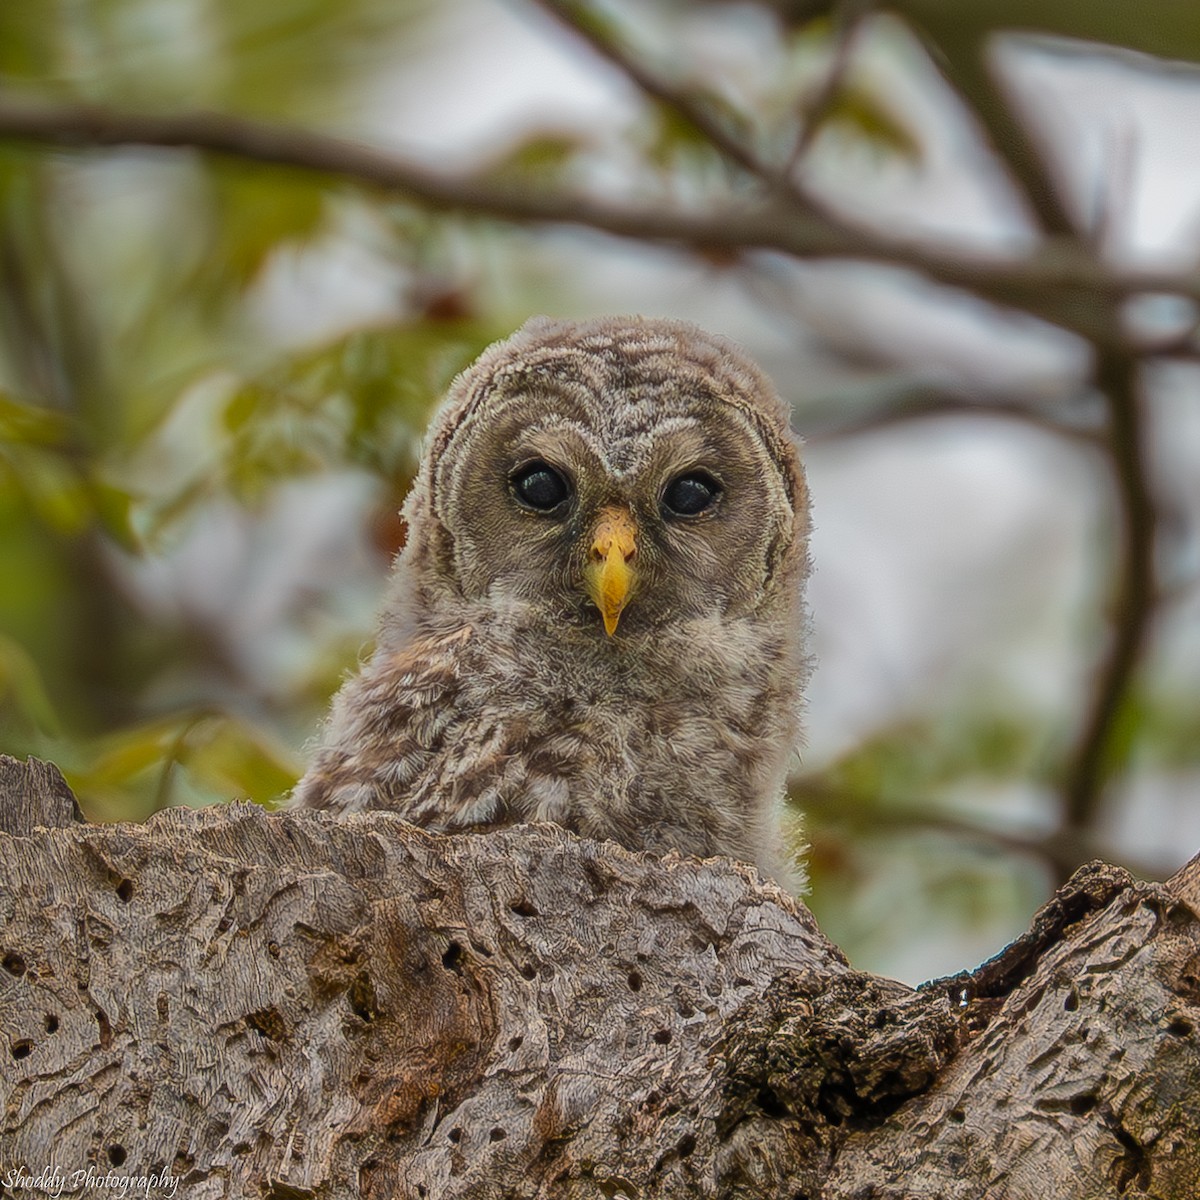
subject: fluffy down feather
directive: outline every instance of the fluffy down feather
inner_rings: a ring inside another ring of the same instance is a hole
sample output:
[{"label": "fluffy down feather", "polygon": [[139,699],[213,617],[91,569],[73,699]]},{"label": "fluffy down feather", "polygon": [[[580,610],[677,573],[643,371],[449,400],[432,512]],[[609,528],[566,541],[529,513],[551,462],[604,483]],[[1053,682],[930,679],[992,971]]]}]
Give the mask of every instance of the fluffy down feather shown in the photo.
[{"label": "fluffy down feather", "polygon": [[[807,569],[808,499],[784,404],[766,378],[732,343],[680,322],[624,317],[576,323],[538,318],[487,351],[454,382],[431,427],[418,477],[405,508],[410,536],[395,568],[374,654],[336,697],[322,743],[294,795],[298,804],[339,810],[390,809],[431,830],[466,830],[524,821],[555,821],[587,837],[612,838],[630,848],[740,858],[792,887],[801,883],[780,834],[780,806],[789,760],[798,740],[801,692],[807,674],[802,595]],[[598,568],[597,534],[603,514],[622,513],[637,547],[627,561],[632,585],[613,634],[607,633],[587,578]],[[530,507],[513,481],[544,466],[562,483],[567,497],[550,512]],[[713,493],[702,512],[674,512],[679,480],[698,480],[682,486],[692,506]]]}]

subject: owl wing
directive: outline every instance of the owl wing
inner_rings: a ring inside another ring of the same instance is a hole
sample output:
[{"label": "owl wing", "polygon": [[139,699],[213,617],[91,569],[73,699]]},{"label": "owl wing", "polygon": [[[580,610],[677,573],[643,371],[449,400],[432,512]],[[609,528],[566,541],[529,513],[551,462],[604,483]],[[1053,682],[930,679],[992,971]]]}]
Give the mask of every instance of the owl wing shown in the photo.
[{"label": "owl wing", "polygon": [[464,627],[449,634],[418,639],[396,652],[377,654],[360,675],[348,682],[335,700],[324,745],[293,793],[294,804],[343,812],[385,808],[418,821],[419,792],[447,752],[448,732],[455,719],[460,687],[460,663],[463,650],[471,637],[471,628]]}]

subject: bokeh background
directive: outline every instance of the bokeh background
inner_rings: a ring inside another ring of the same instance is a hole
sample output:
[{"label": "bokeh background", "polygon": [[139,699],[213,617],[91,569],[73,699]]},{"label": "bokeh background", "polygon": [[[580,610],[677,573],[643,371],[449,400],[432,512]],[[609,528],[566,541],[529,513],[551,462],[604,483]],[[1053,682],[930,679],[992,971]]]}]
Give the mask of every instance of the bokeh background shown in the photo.
[{"label": "bokeh background", "polygon": [[1200,26],[1191,0],[1109,0],[693,3],[550,0],[35,0],[0,6],[0,751],[58,762],[94,820],[142,819],[162,806],[249,798],[275,804],[294,781],[330,693],[366,648],[425,424],[447,382],[486,345],[537,312],[574,316],[631,311],[688,318],[739,339],[777,380],[804,438],[815,507],[811,601],[816,670],[792,798],[808,813],[814,911],[858,966],[915,981],[971,965],[1001,948],[1073,867],[1097,855],[1160,878],[1200,848],[1200,407],[1200,141]]}]

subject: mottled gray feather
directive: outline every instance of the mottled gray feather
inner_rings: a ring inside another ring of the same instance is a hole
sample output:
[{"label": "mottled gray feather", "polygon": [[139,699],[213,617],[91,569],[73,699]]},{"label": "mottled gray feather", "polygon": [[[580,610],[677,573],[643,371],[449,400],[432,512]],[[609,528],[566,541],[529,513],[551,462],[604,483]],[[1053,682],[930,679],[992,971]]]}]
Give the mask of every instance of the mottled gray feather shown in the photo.
[{"label": "mottled gray feather", "polygon": [[[577,323],[539,318],[488,351],[454,382],[432,425],[418,477],[405,509],[410,535],[395,572],[374,655],[336,697],[323,744],[296,790],[297,803],[345,811],[386,807],[431,830],[477,829],[518,821],[556,821],[586,836],[614,839],[630,848],[737,857],[795,885],[778,824],[787,765],[798,738],[801,691],[807,672],[801,592],[807,569],[808,504],[804,478],[784,405],[766,378],[733,344],[684,323],[631,317]],[[611,638],[581,583],[592,523],[603,505],[624,506],[636,521],[638,584]],[[509,475],[530,455],[553,463],[570,477],[575,490],[569,513],[558,520],[523,511],[510,494]],[[714,473],[724,488],[710,520],[670,521],[660,507],[665,481],[698,466]]]}]

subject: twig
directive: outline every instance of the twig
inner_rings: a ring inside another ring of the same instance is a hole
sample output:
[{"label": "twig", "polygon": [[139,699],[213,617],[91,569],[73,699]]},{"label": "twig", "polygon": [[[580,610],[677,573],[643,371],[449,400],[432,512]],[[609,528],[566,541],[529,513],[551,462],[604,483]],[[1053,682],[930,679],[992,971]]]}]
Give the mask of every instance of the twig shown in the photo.
[{"label": "twig", "polygon": [[769,184],[772,188],[786,191],[783,173],[757,155],[753,149],[733,134],[708,106],[671,86],[634,57],[629,50],[603,32],[594,13],[577,0],[532,0],[541,8],[550,14],[600,56],[623,73],[640,90],[657,101],[695,129],[726,158],[750,174]]},{"label": "twig", "polygon": [[[872,829],[909,831],[926,830],[974,841],[1001,851],[1034,859],[1046,865],[1058,879],[1067,879],[1081,864],[1098,857],[1113,859],[1112,848],[1100,843],[1089,831],[1060,829],[1042,836],[1009,832],[963,819],[952,813],[907,801],[901,804],[893,799],[894,808],[871,807],[869,822]],[[789,790],[789,797],[806,815],[819,817],[829,823],[846,822],[849,813],[851,823],[863,810],[863,797],[852,790],[827,784],[819,778],[794,781]],[[1149,878],[1159,878],[1171,869],[1167,863],[1130,860],[1119,854],[1114,857],[1134,873]]]},{"label": "twig", "polygon": [[885,405],[840,421],[828,420],[822,425],[819,409],[812,406],[805,406],[805,441],[811,443],[841,439],[870,433],[908,421],[946,417],[973,417],[998,418],[1020,422],[1052,435],[1094,447],[1106,445],[1100,430],[1054,418],[1042,408],[1023,399],[992,395],[975,398],[930,386],[914,385],[910,390],[890,396]]},{"label": "twig", "polygon": [[119,112],[78,105],[28,106],[0,100],[0,140],[17,140],[72,148],[138,146],[199,150],[313,172],[405,196],[434,207],[516,222],[577,225],[623,237],[726,250],[774,250],[802,259],[853,259],[912,270],[946,286],[961,288],[991,302],[1029,312],[1090,337],[1114,340],[1109,321],[1090,318],[1086,306],[1073,303],[1081,294],[1093,300],[1115,299],[1140,292],[1162,292],[1200,300],[1200,271],[1186,274],[1137,271],[1118,273],[1096,259],[1075,240],[1048,243],[1030,257],[964,256],[844,225],[813,213],[803,214],[770,201],[747,204],[724,203],[702,212],[608,203],[573,194],[519,190],[473,177],[440,172],[352,141],[225,115],[196,113],[165,116]]},{"label": "twig", "polygon": [[799,132],[787,163],[786,174],[791,178],[811,149],[825,119],[843,87],[852,61],[854,46],[870,7],[868,0],[847,0],[835,7],[835,44],[829,67],[819,85],[803,107]]},{"label": "twig", "polygon": [[1067,238],[1076,234],[1075,223],[1062,203],[1057,186],[1026,129],[1014,114],[1011,103],[997,83],[986,62],[986,42],[974,35],[951,47],[938,44],[925,29],[914,23],[913,27],[924,44],[935,67],[981,125],[983,134],[997,158],[1008,170],[1043,234]]},{"label": "twig", "polygon": [[1144,425],[1136,361],[1126,355],[1101,351],[1097,364],[1097,381],[1104,393],[1108,414],[1107,449],[1114,480],[1120,524],[1112,641],[1098,671],[1092,702],[1085,716],[1063,783],[1064,816],[1067,829],[1086,830],[1093,824],[1104,788],[1107,762],[1121,709],[1127,701],[1145,648],[1156,610],[1157,599],[1154,567],[1156,514],[1148,483],[1144,441]]}]

